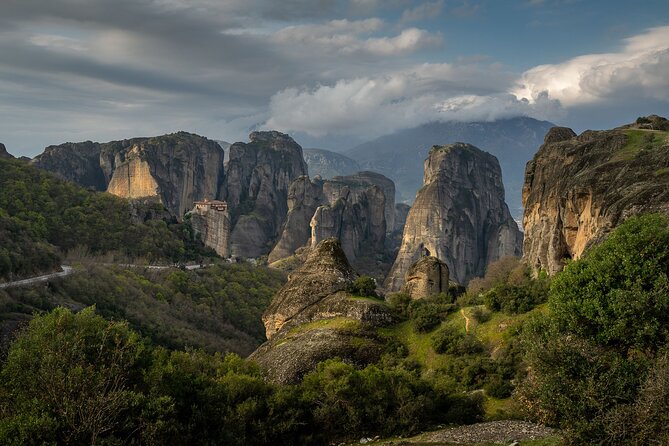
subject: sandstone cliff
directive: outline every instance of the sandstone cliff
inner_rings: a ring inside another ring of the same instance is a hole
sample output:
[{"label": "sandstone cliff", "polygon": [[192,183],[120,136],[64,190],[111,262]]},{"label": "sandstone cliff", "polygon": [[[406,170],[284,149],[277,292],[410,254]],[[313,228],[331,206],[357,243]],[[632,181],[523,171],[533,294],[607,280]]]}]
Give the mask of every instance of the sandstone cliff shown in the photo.
[{"label": "sandstone cliff", "polygon": [[323,180],[312,180],[307,176],[301,176],[290,185],[288,196],[288,211],[285,225],[279,240],[267,258],[270,263],[292,256],[296,250],[307,245],[311,237],[311,231],[310,222],[318,207],[326,203],[323,193]]},{"label": "sandstone cliff", "polygon": [[448,292],[449,286],[449,271],[447,265],[436,257],[428,256],[421,258],[408,269],[405,278],[405,282],[401,289],[402,292],[407,294],[413,299],[419,299],[428,297],[437,294]]},{"label": "sandstone cliff", "polygon": [[207,202],[197,204],[189,214],[191,225],[194,231],[200,235],[204,244],[213,249],[222,257],[227,258],[231,256],[231,222],[229,213],[226,205],[225,209],[216,207],[217,201],[211,202]]},{"label": "sandstone cliff", "polygon": [[373,256],[384,251],[385,237],[389,226],[387,218],[392,213],[391,224],[394,220],[394,186],[392,181],[381,175],[370,172],[361,172],[353,175],[336,177],[330,180],[310,180],[308,176],[302,177],[291,184],[288,200],[288,215],[281,237],[269,256],[269,262],[275,262],[293,255],[299,248],[316,246],[320,241],[333,236],[339,239],[348,258],[353,262],[361,256]]},{"label": "sandstone cliff", "polygon": [[555,127],[546,134],[544,143],[526,167],[523,201],[525,209],[523,220],[525,234],[524,257],[535,270],[545,269],[550,275],[562,270],[565,259],[578,259],[588,247],[603,237],[630,215],[645,212],[669,212],[669,120],[655,116],[649,116],[629,125],[609,131],[587,131],[578,136],[570,129]]},{"label": "sandstone cliff", "polygon": [[153,198],[161,202],[174,217],[181,218],[192,206],[194,201],[217,196],[224,182],[223,149],[215,142],[199,136],[183,132],[151,138],[138,138],[101,144],[92,142],[70,143],[47,147],[44,152],[32,161],[37,167],[53,172],[64,178],[95,189],[112,193],[129,199]]},{"label": "sandstone cliff", "polygon": [[504,199],[501,170],[495,157],[468,144],[456,143],[445,146],[433,146],[424,164],[424,185],[417,194],[415,202],[409,212],[403,233],[402,244],[394,264],[384,286],[389,291],[398,291],[404,283],[406,272],[421,255],[435,256],[446,263],[453,280],[464,285],[472,278],[483,275],[488,264],[502,257],[521,254],[522,236],[510,214]]},{"label": "sandstone cliff", "polygon": [[280,231],[285,221],[288,209],[288,193],[291,182],[303,175],[307,175],[307,167],[302,156],[302,149],[290,136],[275,131],[251,133],[249,143],[238,142],[230,146],[230,156],[226,171],[226,185],[224,195],[231,209],[233,226],[231,238],[232,255],[242,257],[257,257],[268,254],[280,235]]},{"label": "sandstone cliff", "polygon": [[338,240],[331,238],[323,241],[311,251],[304,265],[290,275],[287,284],[277,292],[263,316],[268,341],[257,349],[249,358],[258,363],[263,371],[272,381],[282,383],[294,383],[299,381],[304,374],[314,369],[318,362],[335,357],[361,365],[378,359],[382,351],[382,346],[373,329],[394,322],[392,314],[381,300],[356,298],[345,291],[357,276],[350,266]]}]

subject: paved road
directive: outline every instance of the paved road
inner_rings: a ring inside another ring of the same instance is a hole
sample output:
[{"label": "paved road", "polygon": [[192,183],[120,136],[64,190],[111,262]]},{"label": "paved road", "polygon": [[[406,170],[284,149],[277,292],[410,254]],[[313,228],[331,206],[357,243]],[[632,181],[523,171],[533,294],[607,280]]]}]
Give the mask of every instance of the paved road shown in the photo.
[{"label": "paved road", "polygon": [[72,274],[75,270],[69,266],[61,265],[62,271],[21,280],[3,283],[0,283],[0,289],[7,288],[29,285],[37,283],[46,281],[50,279],[58,277],[63,277]]},{"label": "paved road", "polygon": [[[74,269],[70,266],[61,265],[62,271],[58,272],[34,277],[5,283],[0,283],[0,289],[17,287],[22,286],[29,285],[50,280],[50,279],[58,277],[64,277],[73,273]],[[139,265],[131,264],[104,264],[110,266],[115,265],[124,267],[139,268],[156,269],[160,270],[174,268],[178,268],[174,266]],[[207,267],[213,264],[207,264],[201,265],[197,264],[195,265],[187,265],[184,267],[188,270],[193,270]]]}]

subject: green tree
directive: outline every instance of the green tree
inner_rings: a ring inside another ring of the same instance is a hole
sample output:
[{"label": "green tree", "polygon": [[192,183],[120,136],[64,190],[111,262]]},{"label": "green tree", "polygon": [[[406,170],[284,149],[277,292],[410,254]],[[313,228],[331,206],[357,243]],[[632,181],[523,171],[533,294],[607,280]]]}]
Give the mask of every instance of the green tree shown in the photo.
[{"label": "green tree", "polygon": [[128,415],[142,398],[133,389],[138,379],[138,366],[142,360],[144,347],[137,334],[128,329],[127,324],[107,321],[95,315],[92,307],[75,314],[63,308],[59,308],[44,316],[35,317],[12,345],[1,373],[2,383],[0,392],[2,415],[0,422],[0,444],[56,443],[71,444],[96,444],[116,438],[115,433],[133,431]]},{"label": "green tree", "polygon": [[666,218],[658,214],[629,218],[601,244],[592,249],[580,260],[571,263],[552,281],[549,303],[550,313],[528,325],[525,344],[532,375],[520,396],[543,421],[557,424],[569,430],[576,442],[599,442],[606,436],[604,419],[617,405],[633,403],[645,377],[658,354],[667,344],[669,333],[669,227]]}]

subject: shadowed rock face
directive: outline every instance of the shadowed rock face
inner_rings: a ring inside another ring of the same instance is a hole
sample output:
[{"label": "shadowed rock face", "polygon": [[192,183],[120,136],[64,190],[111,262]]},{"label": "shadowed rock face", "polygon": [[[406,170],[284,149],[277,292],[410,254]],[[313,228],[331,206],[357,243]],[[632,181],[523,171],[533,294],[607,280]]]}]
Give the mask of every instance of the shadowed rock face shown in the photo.
[{"label": "shadowed rock face", "polygon": [[286,221],[280,239],[267,258],[270,263],[292,256],[298,248],[305,246],[309,243],[311,236],[310,222],[318,207],[326,203],[323,193],[323,180],[312,180],[307,176],[301,176],[290,185],[288,196],[288,211]]},{"label": "shadowed rock face", "polygon": [[398,256],[384,285],[388,291],[398,291],[404,283],[406,271],[423,255],[434,256],[447,264],[452,280],[465,285],[471,278],[483,275],[488,264],[505,256],[519,256],[521,252],[522,236],[505,203],[500,167],[495,157],[468,144],[457,143],[446,146],[434,146],[424,164],[424,185],[417,194],[416,199],[408,215]]},{"label": "shadowed rock face", "polygon": [[226,172],[227,176],[225,197],[232,211],[233,228],[232,235],[232,255],[242,257],[257,257],[268,254],[280,235],[281,228],[285,221],[288,209],[287,203],[290,184],[299,177],[307,174],[307,167],[302,156],[302,149],[290,136],[275,131],[250,133],[250,143],[235,143],[230,148],[230,157]]},{"label": "shadowed rock face", "polygon": [[320,242],[310,253],[304,265],[290,275],[287,283],[277,293],[263,316],[268,341],[257,349],[249,358],[257,362],[271,381],[282,383],[294,383],[299,381],[304,374],[314,369],[318,362],[336,357],[361,365],[378,360],[383,348],[373,329],[394,322],[392,314],[382,301],[355,298],[345,291],[357,276],[349,264],[338,240],[331,238]]},{"label": "shadowed rock face", "polygon": [[10,158],[8,159],[15,158],[10,154],[8,153],[4,144],[0,143],[0,158]]},{"label": "shadowed rock face", "polygon": [[269,261],[274,262],[292,255],[300,248],[305,246],[314,247],[323,240],[330,237],[338,238],[348,258],[353,261],[362,254],[383,252],[388,225],[386,218],[389,212],[388,200],[394,200],[394,187],[391,181],[381,175],[370,172],[361,172],[354,175],[336,177],[330,180],[311,180],[307,177],[301,177],[291,184],[288,200],[288,216],[281,237],[269,256]]},{"label": "shadowed rock face", "polygon": [[353,282],[357,275],[350,266],[338,240],[332,238],[323,241],[311,252],[303,266],[289,276],[288,283],[277,292],[263,316],[263,322],[266,328],[266,335],[269,340],[289,321],[306,309],[328,296],[344,289]]},{"label": "shadowed rock face", "polygon": [[192,206],[194,201],[217,196],[224,180],[223,151],[218,144],[203,137],[183,132],[151,138],[138,138],[101,144],[92,142],[70,143],[49,147],[32,161],[37,167],[50,171],[70,181],[130,199],[154,198],[161,202],[172,215],[180,219]]},{"label": "shadowed rock face", "polygon": [[436,294],[448,292],[449,284],[449,271],[447,265],[436,257],[429,256],[421,258],[408,269],[405,278],[405,282],[402,287],[401,291],[407,294],[413,299],[419,299],[428,297]]},{"label": "shadowed rock face", "polygon": [[568,128],[553,128],[547,133],[544,143],[526,169],[523,193],[524,214],[523,223],[525,235],[524,246],[524,258],[535,271],[543,269],[552,275],[563,269],[565,259],[578,259],[587,248],[601,239],[630,215],[646,212],[661,212],[669,214],[669,121],[657,116],[649,116],[629,125],[609,131],[587,131],[578,136]]}]

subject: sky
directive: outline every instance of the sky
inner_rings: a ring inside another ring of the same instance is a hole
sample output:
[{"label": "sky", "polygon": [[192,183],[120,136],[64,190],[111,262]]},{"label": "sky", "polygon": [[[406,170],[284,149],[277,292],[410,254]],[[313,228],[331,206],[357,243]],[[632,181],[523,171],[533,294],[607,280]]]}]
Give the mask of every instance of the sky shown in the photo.
[{"label": "sky", "polygon": [[245,141],[250,130],[274,129],[289,133],[304,145],[341,150],[388,133],[433,121],[486,121],[517,116],[528,116],[581,130],[615,127],[652,113],[669,116],[669,6],[665,0],[626,1],[608,0],[181,0],[0,0],[0,139],[14,155],[34,156],[51,144],[89,140],[100,141],[164,134],[182,130],[225,141]]}]

